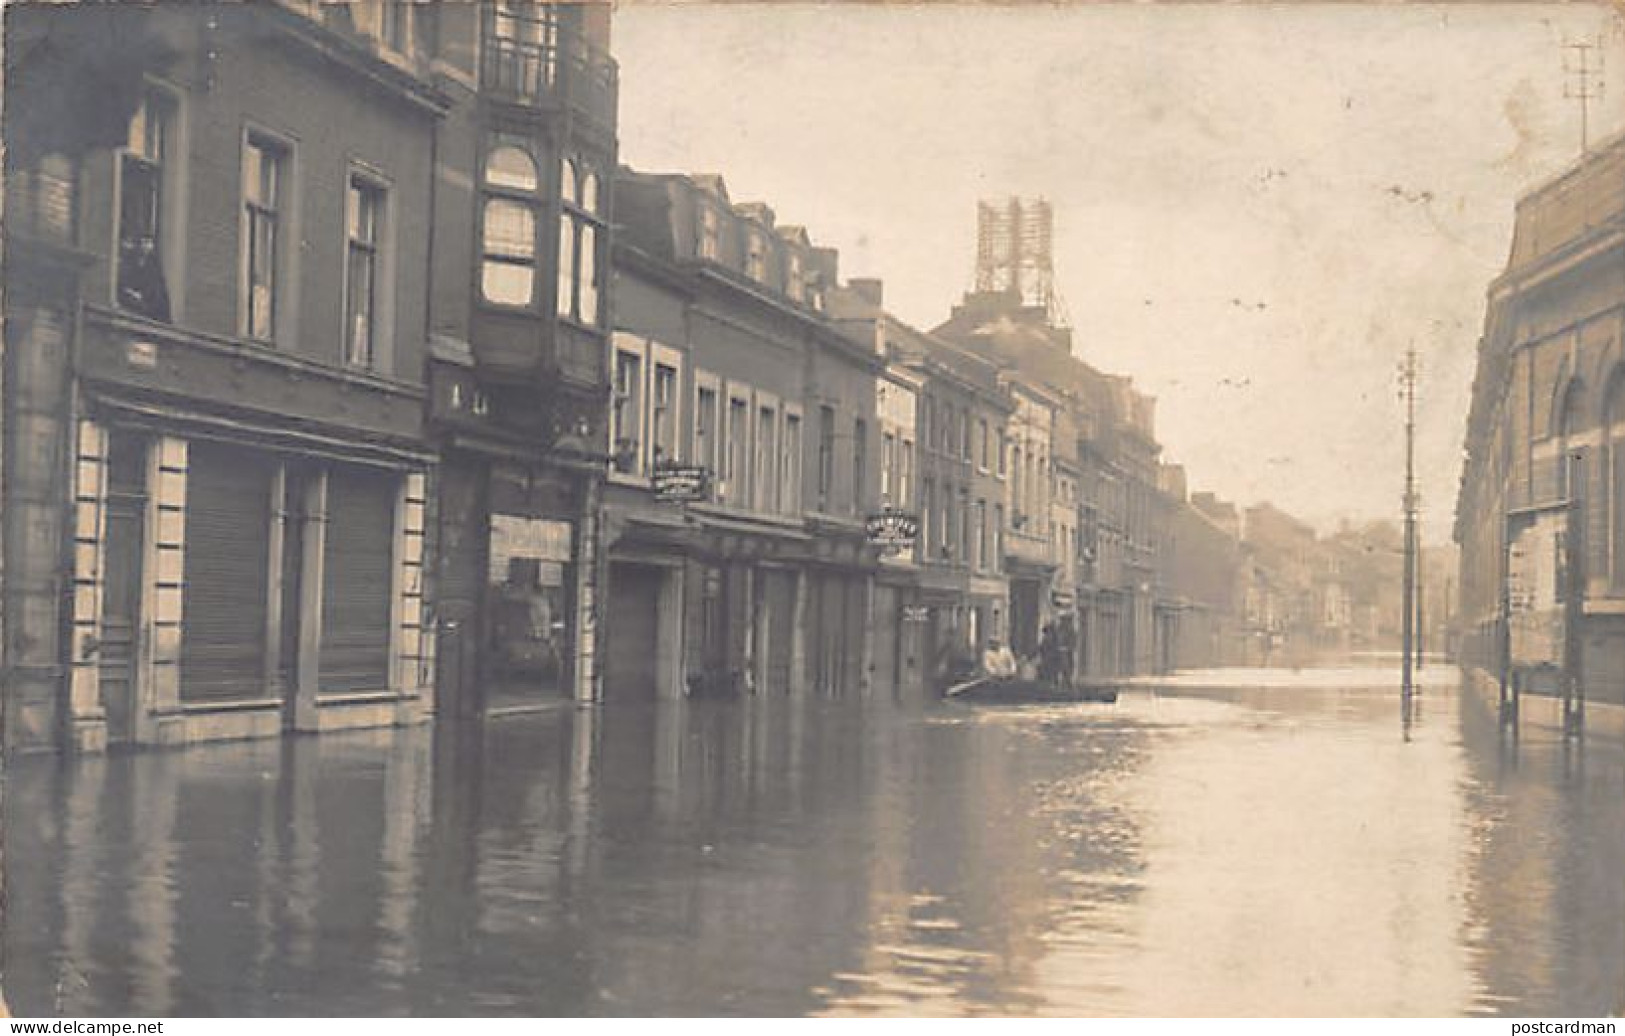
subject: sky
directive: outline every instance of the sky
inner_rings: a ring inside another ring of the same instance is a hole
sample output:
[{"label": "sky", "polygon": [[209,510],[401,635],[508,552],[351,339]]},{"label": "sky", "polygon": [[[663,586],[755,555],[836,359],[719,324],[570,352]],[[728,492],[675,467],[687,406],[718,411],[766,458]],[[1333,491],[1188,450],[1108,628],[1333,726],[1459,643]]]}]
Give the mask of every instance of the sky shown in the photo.
[{"label": "sky", "polygon": [[1403,483],[1403,432],[1396,370],[1408,343],[1420,352],[1418,473],[1427,539],[1449,538],[1473,367],[1488,283],[1506,264],[1515,198],[1579,157],[1579,103],[1565,97],[1564,44],[1591,40],[1615,80],[1591,106],[1592,141],[1625,131],[1625,14],[1601,4],[1266,5],[621,3],[615,12],[613,49],[621,65],[621,160],[643,170],[722,174],[734,201],[760,200],[841,254],[841,277],[882,277],[888,310],[922,329],[937,325],[973,281],[976,199],[1014,194],[1045,196],[1056,210],[1055,276],[1082,358],[1154,395],[1165,459],[1186,466],[1190,484],[1244,504],[1268,500],[1318,525],[1398,515]]}]

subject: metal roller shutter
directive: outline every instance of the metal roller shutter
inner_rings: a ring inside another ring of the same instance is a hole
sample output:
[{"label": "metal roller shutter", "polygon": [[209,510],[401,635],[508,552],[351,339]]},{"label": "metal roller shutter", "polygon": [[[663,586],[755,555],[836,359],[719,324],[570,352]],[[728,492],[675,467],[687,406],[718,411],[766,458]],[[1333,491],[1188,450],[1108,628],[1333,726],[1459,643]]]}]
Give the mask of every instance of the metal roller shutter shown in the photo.
[{"label": "metal roller shutter", "polygon": [[190,448],[185,536],[186,552],[180,694],[187,703],[258,698],[270,693],[264,676],[271,502],[274,467],[270,460],[246,450],[199,442]]},{"label": "metal roller shutter", "polygon": [[388,689],[393,545],[398,475],[354,467],[332,469],[328,482],[320,663],[320,691],[326,693]]}]

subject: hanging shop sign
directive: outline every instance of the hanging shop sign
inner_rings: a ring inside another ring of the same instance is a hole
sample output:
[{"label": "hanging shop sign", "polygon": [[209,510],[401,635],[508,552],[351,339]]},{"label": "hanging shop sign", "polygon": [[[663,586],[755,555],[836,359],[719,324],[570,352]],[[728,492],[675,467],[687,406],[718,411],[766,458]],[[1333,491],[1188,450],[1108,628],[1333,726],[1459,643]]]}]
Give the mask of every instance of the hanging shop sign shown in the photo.
[{"label": "hanging shop sign", "polygon": [[707,483],[707,470],[702,466],[671,463],[663,463],[655,467],[652,478],[653,489],[658,500],[669,502],[689,502],[703,499]]},{"label": "hanging shop sign", "polygon": [[866,521],[867,538],[870,544],[891,552],[904,552],[913,548],[918,534],[918,520],[916,516],[897,511],[888,510],[868,517]]},{"label": "hanging shop sign", "polygon": [[901,610],[901,617],[904,622],[923,623],[929,621],[929,610],[926,606],[912,605],[904,605]]}]

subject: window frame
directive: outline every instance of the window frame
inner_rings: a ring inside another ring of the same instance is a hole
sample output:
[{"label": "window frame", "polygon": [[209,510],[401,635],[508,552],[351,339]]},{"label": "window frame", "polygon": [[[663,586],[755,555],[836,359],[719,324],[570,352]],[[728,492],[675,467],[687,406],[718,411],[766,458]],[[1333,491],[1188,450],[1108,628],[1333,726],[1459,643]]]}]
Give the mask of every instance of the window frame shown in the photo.
[{"label": "window frame", "polygon": [[[251,122],[243,127],[239,151],[238,215],[239,251],[238,331],[242,337],[264,345],[283,347],[294,342],[298,312],[297,248],[288,246],[300,240],[298,213],[300,204],[297,142],[290,136]],[[274,216],[275,236],[269,270],[272,278],[268,316],[270,323],[269,334],[257,334],[254,324],[253,280],[256,269],[253,238],[255,206],[248,197],[248,167],[251,148],[274,155],[277,167],[274,206],[267,208],[262,202],[257,208]]]},{"label": "window frame", "polygon": [[[344,228],[345,250],[342,296],[344,331],[342,344],[344,365],[374,372],[385,370],[392,359],[391,337],[393,329],[393,191],[389,180],[373,169],[353,162],[347,173]],[[353,353],[352,300],[352,256],[358,244],[352,232],[351,207],[358,184],[363,194],[371,193],[374,200],[372,239],[370,243],[371,273],[368,352],[364,362],[359,362]]]},{"label": "window frame", "polygon": [[[647,350],[641,341],[628,337],[616,336],[611,347],[609,430],[612,474],[625,478],[637,479],[646,475],[645,455],[647,446],[644,423],[647,395],[648,361]],[[623,384],[623,372],[630,365],[631,377]],[[629,422],[632,426],[630,436],[625,434]],[[623,441],[630,444],[629,450],[622,447]],[[627,467],[620,466],[625,457]]]},{"label": "window frame", "polygon": [[[511,311],[534,311],[539,303],[538,283],[541,270],[541,193],[544,187],[541,164],[535,152],[525,143],[499,135],[487,140],[479,165],[479,216],[478,263],[476,268],[477,296],[483,305]],[[493,202],[502,202],[521,207],[529,213],[530,237],[528,258],[494,252],[490,249],[489,216]],[[529,270],[529,298],[523,302],[512,302],[494,298],[487,292],[486,271],[491,263]],[[504,149],[512,149],[528,159],[532,184],[530,188],[491,182],[490,175],[491,160]]]},{"label": "window frame", "polygon": [[594,163],[578,154],[561,155],[557,166],[559,210],[558,249],[556,256],[555,315],[594,330],[602,329],[607,308],[605,295],[608,282],[605,259],[605,244],[607,240],[606,179]]},{"label": "window frame", "polygon": [[[160,98],[167,111],[165,153],[158,164],[159,210],[155,223],[159,237],[155,248],[168,302],[168,323],[179,323],[184,316],[186,287],[185,260],[187,200],[188,138],[186,94],[169,83],[152,77],[145,77],[141,84],[143,96],[137,111],[142,110],[153,97]],[[142,159],[131,154],[127,132],[125,142],[113,149],[111,171],[113,194],[109,232],[109,254],[111,258],[111,275],[109,279],[109,304],[121,310],[135,313],[122,304],[120,293],[123,241],[123,217],[126,158]]]}]

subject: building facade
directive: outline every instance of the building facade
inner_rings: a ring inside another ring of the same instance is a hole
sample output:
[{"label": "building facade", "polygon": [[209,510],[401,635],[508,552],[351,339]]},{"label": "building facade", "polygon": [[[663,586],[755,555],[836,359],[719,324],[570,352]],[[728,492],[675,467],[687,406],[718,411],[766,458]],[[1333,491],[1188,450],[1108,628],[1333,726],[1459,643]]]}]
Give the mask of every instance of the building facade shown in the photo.
[{"label": "building facade", "polygon": [[435,142],[434,239],[430,288],[428,429],[439,458],[435,535],[436,674],[443,711],[460,717],[597,696],[600,682],[595,645],[602,571],[599,512],[608,451],[605,410],[612,287],[609,274],[616,160],[617,67],[608,54],[608,8],[602,5],[503,2],[438,5],[433,63],[450,111]]},{"label": "building facade", "polygon": [[[617,305],[612,353],[611,437],[614,461],[606,497],[608,576],[606,697],[724,693],[857,695],[872,685],[877,552],[867,543],[866,520],[892,490],[897,436],[908,434],[907,405],[892,405],[882,356],[843,333],[825,313],[838,273],[834,252],[814,248],[804,228],[780,225],[767,205],[731,202],[721,177],[638,173],[622,169],[618,186],[624,235],[616,249]],[[661,482],[677,467],[692,469],[702,487],[694,500],[662,499]]]},{"label": "building facade", "polygon": [[504,701],[592,695],[598,489],[603,477],[610,208],[615,160],[615,66],[605,53],[608,7],[594,5],[284,2],[258,5],[82,8],[8,12],[8,147],[4,653],[10,741],[18,746],[160,744],[421,721],[432,712],[480,713]]},{"label": "building facade", "polygon": [[1576,164],[1518,200],[1513,241],[1506,269],[1489,287],[1486,323],[1479,347],[1453,538],[1459,546],[1459,631],[1463,663],[1494,676],[1506,668],[1528,689],[1555,694],[1571,679],[1588,700],[1625,704],[1625,523],[1625,262],[1625,136],[1598,144]]},{"label": "building facade", "polygon": [[435,132],[448,107],[417,47],[427,26],[387,18],[382,4],[333,10],[293,3],[278,6],[8,11],[8,112],[21,147],[8,149],[7,296],[6,677],[12,745],[88,749],[414,721],[432,708],[423,570],[432,458],[424,433],[425,305]]}]

